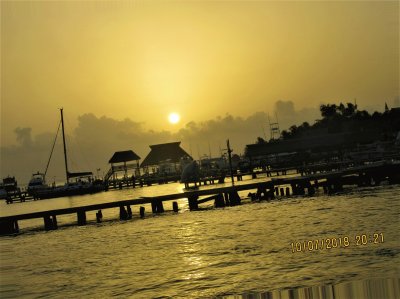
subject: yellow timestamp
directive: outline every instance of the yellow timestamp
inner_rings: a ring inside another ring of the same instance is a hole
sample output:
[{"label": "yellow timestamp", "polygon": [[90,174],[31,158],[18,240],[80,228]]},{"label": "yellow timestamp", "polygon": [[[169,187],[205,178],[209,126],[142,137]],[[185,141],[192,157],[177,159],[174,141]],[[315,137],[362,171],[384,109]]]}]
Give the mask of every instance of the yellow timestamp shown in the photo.
[{"label": "yellow timestamp", "polygon": [[307,252],[335,249],[336,248],[345,248],[353,246],[355,247],[359,246],[363,246],[380,244],[384,243],[384,233],[380,232],[381,233],[365,234],[360,234],[353,236],[347,236],[331,237],[311,240],[291,242],[290,244],[292,253]]}]

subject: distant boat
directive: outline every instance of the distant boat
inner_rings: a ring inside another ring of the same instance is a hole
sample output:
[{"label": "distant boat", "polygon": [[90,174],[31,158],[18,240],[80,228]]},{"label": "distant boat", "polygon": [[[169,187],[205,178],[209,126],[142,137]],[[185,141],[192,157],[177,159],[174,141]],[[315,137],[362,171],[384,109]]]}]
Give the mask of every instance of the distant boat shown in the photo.
[{"label": "distant boat", "polygon": [[46,184],[45,179],[45,174],[43,173],[38,172],[33,174],[31,179],[28,184],[27,190],[28,194],[33,195],[35,195],[35,193],[42,189],[47,189],[50,187]]},{"label": "distant boat", "polygon": [[20,188],[19,188],[16,180],[15,177],[13,177],[7,176],[7,177],[3,179],[3,187],[7,193],[13,193],[20,192]]},{"label": "distant boat", "polygon": [[4,187],[3,182],[0,182],[0,199],[7,199],[8,195],[8,194]]},{"label": "distant boat", "polygon": [[42,199],[79,195],[90,194],[100,192],[106,190],[102,180],[94,179],[92,172],[81,172],[73,173],[68,171],[68,163],[64,130],[63,109],[60,109],[61,117],[61,123],[63,142],[66,177],[66,183],[61,186],[50,186],[46,184],[45,177],[46,171],[44,174],[39,172],[34,173],[28,185],[28,193],[35,198]]},{"label": "distant boat", "polygon": [[16,180],[15,177],[7,176],[8,177],[2,179],[0,183],[0,199],[6,199],[8,204],[8,200],[12,197],[22,196],[21,195],[21,189],[19,188]]}]

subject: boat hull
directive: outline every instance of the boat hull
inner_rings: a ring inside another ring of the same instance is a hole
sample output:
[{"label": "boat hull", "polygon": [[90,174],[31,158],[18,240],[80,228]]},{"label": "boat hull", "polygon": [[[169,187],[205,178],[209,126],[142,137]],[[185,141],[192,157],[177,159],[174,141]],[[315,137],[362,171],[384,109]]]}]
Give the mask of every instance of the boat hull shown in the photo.
[{"label": "boat hull", "polygon": [[94,184],[96,185],[83,186],[63,187],[65,186],[59,187],[51,187],[43,189],[35,190],[32,195],[34,198],[41,199],[46,199],[64,197],[81,195],[90,194],[101,192],[105,190],[105,186],[102,184]]}]

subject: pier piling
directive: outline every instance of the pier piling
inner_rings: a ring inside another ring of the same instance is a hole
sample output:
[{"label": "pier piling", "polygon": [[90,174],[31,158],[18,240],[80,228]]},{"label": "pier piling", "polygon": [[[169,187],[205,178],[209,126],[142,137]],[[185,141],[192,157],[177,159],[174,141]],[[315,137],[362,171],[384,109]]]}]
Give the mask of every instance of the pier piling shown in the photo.
[{"label": "pier piling", "polygon": [[234,206],[239,205],[241,204],[241,200],[240,197],[236,191],[232,191],[229,193],[228,194],[230,206]]},{"label": "pier piling", "polygon": [[193,195],[188,197],[189,208],[192,212],[192,210],[197,210],[198,208],[198,204],[197,199],[198,201],[198,197],[197,195]]},{"label": "pier piling", "polygon": [[79,226],[83,226],[86,225],[86,212],[83,210],[78,210],[77,215],[78,220],[78,224]]},{"label": "pier piling", "polygon": [[120,220],[126,220],[128,219],[128,215],[127,211],[126,211],[124,206],[120,206]]},{"label": "pier piling", "polygon": [[225,207],[225,203],[224,199],[223,194],[222,195],[221,193],[217,195],[214,202],[214,206],[217,208]]},{"label": "pier piling", "polygon": [[54,230],[58,229],[58,225],[56,215],[53,215],[52,218],[52,225]]},{"label": "pier piling", "polygon": [[102,216],[102,212],[103,211],[99,210],[98,211],[96,214],[96,219],[97,223],[101,223],[103,215]]},{"label": "pier piling", "polygon": [[178,212],[179,208],[178,210],[178,203],[175,201],[174,200],[172,207],[173,205],[173,210],[174,212]]},{"label": "pier piling", "polygon": [[144,218],[145,216],[145,209],[142,205],[140,208],[140,218]]},{"label": "pier piling", "polygon": [[10,234],[19,233],[19,229],[18,222],[15,220],[3,220],[5,221],[0,221],[0,234],[2,235],[6,235]]},{"label": "pier piling", "polygon": [[163,202],[159,199],[154,199],[151,201],[152,211],[154,213],[163,213],[164,211]]},{"label": "pier piling", "polygon": [[45,215],[43,219],[44,219],[44,227],[46,231],[51,230],[52,228],[52,222],[49,215]]},{"label": "pier piling", "polygon": [[127,219],[132,219],[132,211],[130,205],[127,205]]}]

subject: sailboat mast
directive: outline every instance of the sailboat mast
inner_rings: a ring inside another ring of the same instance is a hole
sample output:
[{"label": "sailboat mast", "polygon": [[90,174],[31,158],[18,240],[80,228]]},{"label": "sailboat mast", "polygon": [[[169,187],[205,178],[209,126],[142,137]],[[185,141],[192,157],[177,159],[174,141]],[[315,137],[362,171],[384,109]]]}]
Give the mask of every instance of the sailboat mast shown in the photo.
[{"label": "sailboat mast", "polygon": [[68,169],[67,156],[66,145],[65,138],[64,127],[63,112],[63,108],[60,109],[61,114],[61,118],[62,132],[63,141],[64,155],[65,167],[67,183],[69,180]]}]

